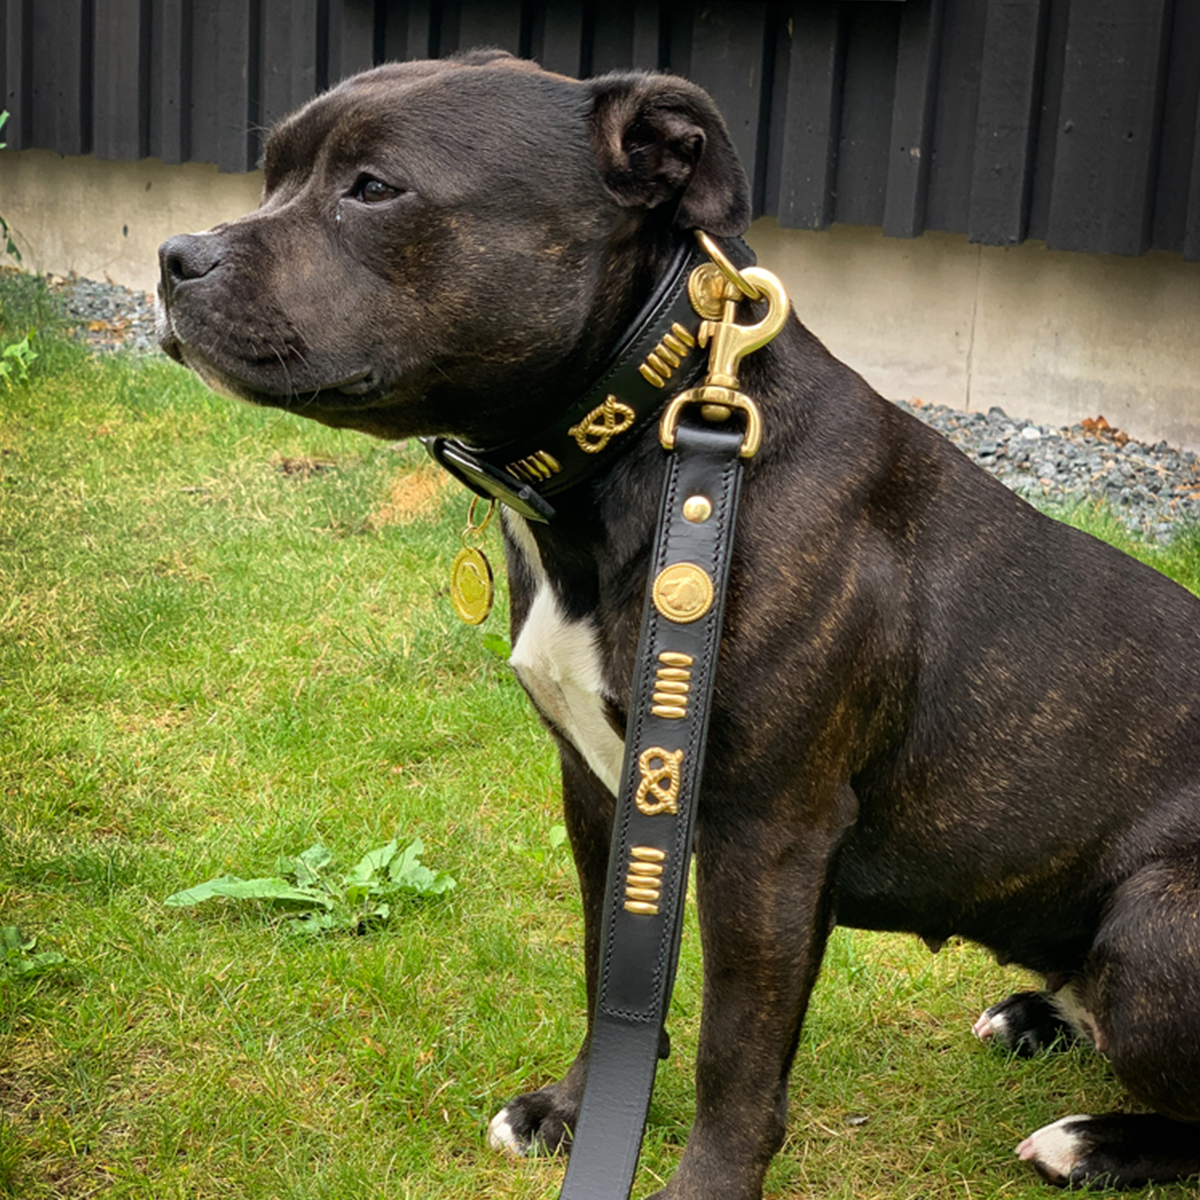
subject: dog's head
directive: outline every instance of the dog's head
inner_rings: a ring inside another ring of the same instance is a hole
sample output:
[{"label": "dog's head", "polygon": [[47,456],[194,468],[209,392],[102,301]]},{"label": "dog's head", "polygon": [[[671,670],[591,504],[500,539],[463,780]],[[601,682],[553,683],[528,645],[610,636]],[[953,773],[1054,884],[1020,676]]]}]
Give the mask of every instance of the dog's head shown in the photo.
[{"label": "dog's head", "polygon": [[174,237],[161,246],[160,340],[165,352],[197,371],[212,387],[255,403],[283,407],[329,424],[389,437],[449,433],[486,443],[512,435],[512,423],[536,420],[581,385],[644,299],[674,242],[691,227],[726,236],[743,232],[749,220],[748,187],[723,122],[706,93],[676,76],[629,74],[577,82],[494,51],[452,60],[389,65],[358,75],[311,102],[276,128],[266,147],[264,196],[256,212],[203,234]]}]

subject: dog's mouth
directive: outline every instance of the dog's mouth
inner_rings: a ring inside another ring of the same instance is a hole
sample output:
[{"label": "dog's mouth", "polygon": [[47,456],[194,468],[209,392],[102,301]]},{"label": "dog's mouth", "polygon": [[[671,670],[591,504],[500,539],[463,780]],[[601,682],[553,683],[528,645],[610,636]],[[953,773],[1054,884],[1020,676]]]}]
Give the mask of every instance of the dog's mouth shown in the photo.
[{"label": "dog's mouth", "polygon": [[362,366],[347,372],[339,370],[324,379],[309,361],[289,362],[285,355],[240,360],[233,364],[220,360],[178,335],[168,318],[164,324],[160,313],[159,345],[166,355],[197,374],[208,387],[222,395],[258,406],[281,409],[338,428],[348,428],[385,438],[409,437],[412,431],[399,419],[406,406],[375,366]]},{"label": "dog's mouth", "polygon": [[[391,409],[397,404],[395,389],[375,364],[322,363],[322,357],[286,339],[266,353],[250,344],[245,330],[217,332],[204,328],[191,337],[189,330],[180,328],[180,317],[160,296],[156,318],[156,335],[160,347],[168,357],[195,372],[213,391],[260,406],[286,409],[332,425],[362,428],[364,411]],[[388,426],[384,436],[397,436],[378,411],[369,418],[372,431],[380,432],[385,422]]]}]

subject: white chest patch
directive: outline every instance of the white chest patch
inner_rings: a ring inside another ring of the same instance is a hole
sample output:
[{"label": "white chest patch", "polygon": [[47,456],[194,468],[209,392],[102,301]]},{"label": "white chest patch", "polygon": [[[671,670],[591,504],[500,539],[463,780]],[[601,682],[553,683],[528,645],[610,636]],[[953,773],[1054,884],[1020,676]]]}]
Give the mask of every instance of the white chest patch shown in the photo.
[{"label": "white chest patch", "polygon": [[588,620],[570,620],[565,615],[546,576],[536,544],[524,519],[505,511],[505,524],[526,560],[537,584],[534,598],[509,662],[545,718],[554,724],[576,748],[599,779],[615,795],[619,785],[625,744],[606,719],[601,663],[594,626]]}]

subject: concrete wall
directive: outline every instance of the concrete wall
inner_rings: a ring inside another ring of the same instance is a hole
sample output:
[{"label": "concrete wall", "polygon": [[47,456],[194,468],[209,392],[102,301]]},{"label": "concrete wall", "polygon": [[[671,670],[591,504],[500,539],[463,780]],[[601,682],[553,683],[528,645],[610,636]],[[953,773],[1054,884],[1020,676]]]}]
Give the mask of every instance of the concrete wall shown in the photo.
[{"label": "concrete wall", "polygon": [[[1064,424],[1098,414],[1140,439],[1200,450],[1200,266],[1160,252],[1134,259],[1048,251],[1036,242],[1010,249],[970,245],[962,235],[928,234],[915,240],[885,239],[878,230],[841,226],[823,234],[785,230],[766,219],[755,224],[750,237],[763,265],[781,275],[805,324],[885,395],[984,410],[997,403],[1011,415]],[[157,244],[171,234],[203,229],[254,208],[261,184],[259,175],[224,175],[202,164],[168,167],[159,162],[121,163],[84,158],[63,159],[47,151],[0,152],[0,210],[13,226],[29,269],[104,278],[147,291],[155,286]]]},{"label": "concrete wall", "polygon": [[27,270],[110,280],[138,290],[154,290],[157,278],[157,246],[174,233],[197,232],[249,211],[257,205],[262,184],[260,174],[219,174],[214,166],[192,163],[170,167],[153,158],[134,163],[99,160],[92,157],[64,158],[46,150],[0,151],[0,211],[12,227]]},{"label": "concrete wall", "polygon": [[751,238],[760,260],[787,282],[798,314],[837,356],[856,368],[882,393],[894,398],[918,398],[976,411],[999,405],[1008,413],[1045,423],[1068,424],[1099,415],[1137,438],[1200,450],[1200,264],[1184,263],[1178,255],[1153,252],[1139,259],[1046,250],[1039,242],[1008,248],[971,245],[963,235],[927,234],[916,240],[888,239],[874,229],[838,227],[827,233],[797,233],[760,220]]}]

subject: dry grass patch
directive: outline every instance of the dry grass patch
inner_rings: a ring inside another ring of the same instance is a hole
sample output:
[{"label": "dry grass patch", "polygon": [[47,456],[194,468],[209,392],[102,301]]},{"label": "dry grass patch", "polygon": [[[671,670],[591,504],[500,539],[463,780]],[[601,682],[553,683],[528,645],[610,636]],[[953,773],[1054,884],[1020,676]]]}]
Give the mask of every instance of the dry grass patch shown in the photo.
[{"label": "dry grass patch", "polygon": [[431,465],[399,473],[389,489],[386,501],[370,515],[369,524],[371,528],[380,529],[390,525],[405,525],[435,511],[453,482],[448,474]]}]

